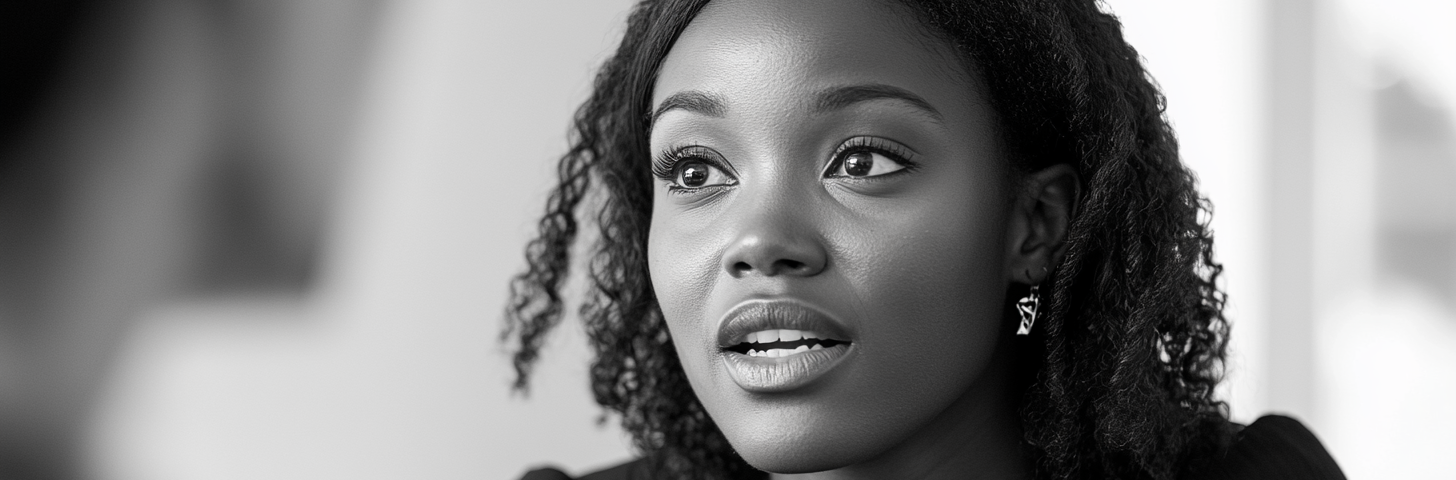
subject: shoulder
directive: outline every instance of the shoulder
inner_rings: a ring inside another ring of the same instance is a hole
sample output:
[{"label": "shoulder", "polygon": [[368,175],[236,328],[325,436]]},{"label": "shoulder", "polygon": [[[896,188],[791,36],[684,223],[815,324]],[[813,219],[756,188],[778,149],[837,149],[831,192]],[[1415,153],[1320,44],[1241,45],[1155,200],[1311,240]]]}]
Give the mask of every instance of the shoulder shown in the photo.
[{"label": "shoulder", "polygon": [[520,480],[633,480],[646,477],[641,476],[638,472],[644,461],[638,459],[579,477],[574,478],[555,468],[541,468],[527,472]]},{"label": "shoulder", "polygon": [[1198,480],[1253,479],[1344,480],[1345,476],[1315,435],[1296,419],[1279,415],[1268,415],[1260,418],[1237,433],[1234,443],[1222,457],[1210,459],[1203,467],[1195,469],[1191,478]]}]

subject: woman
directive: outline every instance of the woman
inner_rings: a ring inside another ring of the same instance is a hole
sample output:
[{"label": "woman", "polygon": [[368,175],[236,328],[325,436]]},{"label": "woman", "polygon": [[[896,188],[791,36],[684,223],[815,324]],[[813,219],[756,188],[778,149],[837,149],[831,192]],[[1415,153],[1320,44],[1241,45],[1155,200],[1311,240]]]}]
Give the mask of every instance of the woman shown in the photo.
[{"label": "woman", "polygon": [[[1227,333],[1204,203],[1177,155],[1174,135],[1162,116],[1162,101],[1113,19],[1090,1],[648,0],[634,10],[622,45],[597,77],[592,96],[577,114],[572,150],[560,162],[560,180],[528,253],[529,270],[514,281],[506,337],[521,342],[514,360],[523,389],[543,335],[562,318],[562,290],[580,217],[595,218],[600,232],[590,266],[593,289],[581,312],[598,359],[591,370],[597,402],[618,414],[644,459],[590,478],[1248,478],[1255,474],[1294,478],[1342,478],[1317,441],[1295,421],[1274,416],[1241,430],[1212,393],[1221,373]],[[596,191],[601,203],[583,204]]]}]

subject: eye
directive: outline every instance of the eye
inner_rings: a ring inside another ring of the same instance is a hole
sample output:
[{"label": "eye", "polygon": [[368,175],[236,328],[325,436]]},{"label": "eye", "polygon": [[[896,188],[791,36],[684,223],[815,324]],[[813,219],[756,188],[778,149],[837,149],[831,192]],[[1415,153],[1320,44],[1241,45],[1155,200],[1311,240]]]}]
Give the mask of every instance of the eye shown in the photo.
[{"label": "eye", "polygon": [[859,151],[846,154],[841,159],[837,168],[831,176],[856,177],[869,177],[887,174],[904,169],[906,166],[888,158],[884,155],[866,151]]},{"label": "eye", "polygon": [[672,182],[678,186],[688,188],[699,188],[703,187],[728,185],[732,184],[732,178],[718,168],[698,159],[686,159],[677,162],[674,168]]},{"label": "eye", "polygon": [[712,149],[700,146],[691,146],[668,150],[653,160],[653,175],[668,183],[669,190],[676,192],[693,191],[704,188],[736,185],[736,179],[725,166],[727,162]]},{"label": "eye", "polygon": [[909,154],[905,148],[881,139],[870,137],[858,137],[842,145],[827,169],[826,176],[831,177],[865,178],[890,174],[912,167],[913,163],[907,159]]}]

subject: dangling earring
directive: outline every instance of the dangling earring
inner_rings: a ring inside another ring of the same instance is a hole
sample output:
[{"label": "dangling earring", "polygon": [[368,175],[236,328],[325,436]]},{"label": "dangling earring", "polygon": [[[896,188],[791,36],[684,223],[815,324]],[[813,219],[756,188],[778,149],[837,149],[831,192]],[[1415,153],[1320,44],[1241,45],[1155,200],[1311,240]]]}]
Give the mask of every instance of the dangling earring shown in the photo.
[{"label": "dangling earring", "polygon": [[1038,314],[1040,303],[1039,284],[1035,284],[1030,287],[1028,295],[1018,300],[1016,307],[1020,315],[1020,325],[1016,335],[1029,335]]}]

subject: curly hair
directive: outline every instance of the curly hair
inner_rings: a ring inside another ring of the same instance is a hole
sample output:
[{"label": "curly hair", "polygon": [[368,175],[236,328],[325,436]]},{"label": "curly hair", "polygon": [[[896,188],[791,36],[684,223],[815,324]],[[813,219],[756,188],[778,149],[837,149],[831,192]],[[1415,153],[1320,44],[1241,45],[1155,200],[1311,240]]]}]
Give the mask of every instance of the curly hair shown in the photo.
[{"label": "curly hair", "polygon": [[[1070,227],[1065,256],[1043,288],[1046,309],[1035,333],[1021,340],[1022,421],[1028,453],[1035,461],[1037,478],[1176,478],[1227,446],[1232,434],[1226,405],[1213,395],[1222,374],[1229,326],[1222,313],[1225,297],[1216,284],[1222,268],[1213,258],[1209,203],[1197,193],[1195,178],[1179,159],[1176,137],[1164,116],[1164,99],[1121,33],[1121,24],[1092,0],[899,0],[916,11],[927,31],[949,43],[982,81],[1000,121],[1000,131],[1015,171],[1030,172],[1055,164],[1072,164],[1084,183],[1080,207]],[[589,261],[590,287],[579,314],[596,355],[590,374],[595,401],[618,415],[653,472],[671,478],[763,478],[737,455],[694,395],[680,364],[650,282],[646,257],[652,201],[648,139],[651,90],[668,49],[708,0],[644,0],[633,9],[622,44],[596,75],[590,99],[576,112],[570,150],[559,161],[559,181],[550,196],[536,237],[526,248],[528,269],[512,280],[502,340],[514,343],[515,388],[524,390],[545,336],[561,320],[572,249],[583,223],[594,221],[598,234]]]}]

